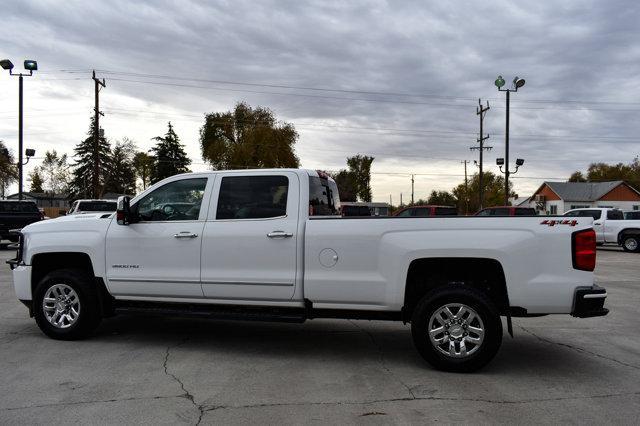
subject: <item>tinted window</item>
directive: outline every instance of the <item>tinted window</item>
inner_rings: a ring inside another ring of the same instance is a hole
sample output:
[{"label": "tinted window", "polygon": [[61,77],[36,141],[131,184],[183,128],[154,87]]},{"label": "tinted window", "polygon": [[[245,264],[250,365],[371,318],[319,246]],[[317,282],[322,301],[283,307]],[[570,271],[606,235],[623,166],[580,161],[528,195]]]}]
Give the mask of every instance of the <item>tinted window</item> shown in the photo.
[{"label": "tinted window", "polygon": [[493,208],[495,209],[490,209],[491,212],[490,215],[495,216],[509,216],[509,209],[507,208]]},{"label": "tinted window", "polygon": [[104,212],[112,212],[116,211],[117,204],[118,203],[114,202],[89,201],[91,202],[79,202],[77,210],[78,211]]},{"label": "tinted window", "polygon": [[278,217],[286,215],[288,187],[288,178],[284,176],[239,176],[237,177],[223,177],[221,184],[216,215],[216,219],[252,219]]},{"label": "tinted window", "polygon": [[10,213],[39,213],[39,210],[34,202],[0,202],[0,211]]},{"label": "tinted window", "polygon": [[311,216],[334,215],[340,214],[340,204],[338,190],[336,183],[334,181],[323,178],[310,176],[309,179],[309,192],[310,214]]},{"label": "tinted window", "polygon": [[417,208],[415,209],[411,209],[413,214],[412,215],[412,216],[416,216],[423,217],[430,216],[430,208]]},{"label": "tinted window", "polygon": [[170,182],[156,189],[142,198],[133,209],[137,209],[141,221],[165,221],[188,220],[197,220],[199,216],[202,200],[207,181],[207,178],[196,178],[194,179],[186,179]]},{"label": "tinted window", "polygon": [[517,216],[527,216],[536,215],[536,213],[535,209],[531,208],[517,208],[515,209],[514,210],[514,214]]},{"label": "tinted window", "polygon": [[457,213],[457,208],[453,207],[436,207],[435,210],[435,215],[438,216],[457,216],[458,212]]},{"label": "tinted window", "polygon": [[484,209],[477,213],[478,216],[487,216],[491,215],[491,211],[487,209]]},{"label": "tinted window", "polygon": [[625,219],[630,220],[635,220],[640,219],[640,211],[635,211],[633,212],[628,212],[624,213],[624,215]]},{"label": "tinted window", "polygon": [[576,217],[579,216],[579,211],[569,211],[564,214],[564,216],[572,217]]},{"label": "tinted window", "polygon": [[607,211],[607,219],[610,220],[624,220],[624,215],[622,211],[618,210],[611,210]]},{"label": "tinted window", "polygon": [[398,217],[407,217],[411,216],[412,210],[413,209],[408,209],[400,212],[397,216]]},{"label": "tinted window", "polygon": [[577,216],[582,217],[591,217],[595,220],[600,219],[601,217],[601,211],[599,210],[579,210]]}]

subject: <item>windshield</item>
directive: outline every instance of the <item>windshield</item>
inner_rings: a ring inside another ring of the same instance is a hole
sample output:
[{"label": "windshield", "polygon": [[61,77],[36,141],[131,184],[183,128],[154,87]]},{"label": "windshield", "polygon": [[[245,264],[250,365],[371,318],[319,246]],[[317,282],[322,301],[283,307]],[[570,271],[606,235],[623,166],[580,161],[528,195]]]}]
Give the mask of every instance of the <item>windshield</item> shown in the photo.
[{"label": "windshield", "polygon": [[340,215],[340,203],[338,189],[335,181],[325,178],[310,176],[309,179],[309,203],[310,207],[309,211],[310,216]]}]

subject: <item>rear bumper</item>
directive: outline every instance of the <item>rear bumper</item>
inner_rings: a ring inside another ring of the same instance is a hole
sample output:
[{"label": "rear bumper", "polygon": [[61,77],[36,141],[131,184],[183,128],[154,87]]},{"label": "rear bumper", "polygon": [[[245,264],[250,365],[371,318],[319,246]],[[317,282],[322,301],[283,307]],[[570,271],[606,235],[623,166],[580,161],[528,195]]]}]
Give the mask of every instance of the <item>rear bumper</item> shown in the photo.
[{"label": "rear bumper", "polygon": [[609,311],[607,308],[604,308],[604,303],[607,296],[607,293],[605,289],[596,285],[585,287],[579,287],[575,290],[572,310],[571,315],[576,317],[583,318],[601,316],[607,315]]}]

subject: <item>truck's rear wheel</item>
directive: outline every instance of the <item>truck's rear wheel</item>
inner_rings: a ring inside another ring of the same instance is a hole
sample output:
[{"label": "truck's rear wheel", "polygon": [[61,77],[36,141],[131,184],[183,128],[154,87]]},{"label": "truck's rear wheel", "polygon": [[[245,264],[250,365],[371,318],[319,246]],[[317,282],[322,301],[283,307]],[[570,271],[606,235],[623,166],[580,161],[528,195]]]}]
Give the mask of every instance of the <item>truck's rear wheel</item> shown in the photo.
[{"label": "truck's rear wheel", "polygon": [[501,344],[502,338],[502,326],[499,314],[491,301],[479,291],[460,285],[453,285],[435,290],[423,297],[414,310],[412,318],[412,334],[415,346],[424,359],[437,369],[456,372],[472,372],[486,365],[495,355]]},{"label": "truck's rear wheel", "polygon": [[42,279],[35,289],[33,309],[36,322],[43,333],[52,338],[62,340],[75,340],[87,337],[97,326],[101,320],[98,299],[91,277],[82,270],[64,269],[51,272]]},{"label": "truck's rear wheel", "polygon": [[626,235],[622,237],[622,246],[624,251],[629,252],[638,252],[640,249],[640,236],[636,235]]}]

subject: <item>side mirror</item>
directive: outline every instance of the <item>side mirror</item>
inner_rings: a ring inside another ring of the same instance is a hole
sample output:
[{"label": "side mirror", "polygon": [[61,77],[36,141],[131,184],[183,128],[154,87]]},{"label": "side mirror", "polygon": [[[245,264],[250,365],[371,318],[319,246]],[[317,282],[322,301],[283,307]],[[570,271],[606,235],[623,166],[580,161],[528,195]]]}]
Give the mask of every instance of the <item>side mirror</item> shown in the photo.
[{"label": "side mirror", "polygon": [[130,197],[125,196],[118,197],[116,215],[118,225],[129,225],[130,221]]}]

